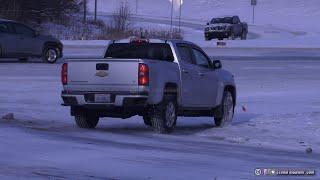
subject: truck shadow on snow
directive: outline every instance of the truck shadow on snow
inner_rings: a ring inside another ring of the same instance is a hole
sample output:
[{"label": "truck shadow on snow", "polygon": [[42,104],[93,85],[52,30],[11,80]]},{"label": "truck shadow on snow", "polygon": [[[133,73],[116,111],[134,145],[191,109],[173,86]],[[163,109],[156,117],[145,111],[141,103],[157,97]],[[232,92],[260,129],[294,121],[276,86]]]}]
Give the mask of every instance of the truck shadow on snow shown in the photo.
[{"label": "truck shadow on snow", "polygon": [[[92,132],[109,133],[127,135],[146,135],[155,134],[152,128],[143,124],[143,121],[138,118],[136,119],[130,119],[125,121],[117,120],[101,120],[99,124],[96,129],[81,129],[76,126],[73,122],[53,121],[25,120],[16,119],[6,120],[0,118],[0,123],[3,126],[9,126],[15,128],[22,128],[31,129],[41,133],[42,132],[76,132],[88,133]],[[222,129],[215,126],[214,123],[213,118],[182,118],[177,120],[177,125],[171,135],[194,135],[202,132],[207,130]],[[238,126],[249,122],[260,115],[255,114],[237,113],[231,125],[234,126]]]},{"label": "truck shadow on snow", "polygon": [[[8,127],[20,129],[30,129],[35,131],[38,133],[46,133],[44,132],[53,133],[65,132],[72,133],[78,133],[76,132],[87,133],[95,132],[102,133],[108,133],[126,135],[142,135],[142,136],[150,134],[155,134],[152,128],[144,125],[143,123],[131,122],[130,121],[124,122],[119,121],[110,123],[108,120],[100,122],[96,129],[82,129],[78,128],[75,124],[69,122],[67,123],[52,121],[24,120],[16,119],[6,120],[0,118],[1,127]],[[169,134],[174,135],[192,135],[209,129],[216,128],[213,123],[210,123],[210,121],[204,122],[186,123],[182,121],[180,123],[178,122],[177,126],[174,131]]]},{"label": "truck shadow on snow", "polygon": [[[143,135],[144,134],[155,134],[151,127],[147,127],[143,125],[138,125],[138,124],[134,126],[130,125],[130,126],[121,125],[117,126],[118,125],[110,126],[99,126],[93,131],[95,131],[118,134],[135,134],[135,135],[139,134]],[[214,128],[216,127],[212,124],[208,123],[207,124],[201,123],[203,124],[193,125],[178,125],[171,134],[172,135],[192,135],[210,129]]]}]

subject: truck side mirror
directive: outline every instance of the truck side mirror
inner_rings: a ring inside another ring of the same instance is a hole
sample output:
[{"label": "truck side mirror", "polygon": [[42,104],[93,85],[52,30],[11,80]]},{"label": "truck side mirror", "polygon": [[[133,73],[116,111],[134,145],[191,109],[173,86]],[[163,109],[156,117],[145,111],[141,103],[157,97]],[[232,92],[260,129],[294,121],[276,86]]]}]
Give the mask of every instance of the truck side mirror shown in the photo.
[{"label": "truck side mirror", "polygon": [[213,69],[221,69],[222,68],[222,64],[220,60],[214,60],[213,59],[212,64]]}]

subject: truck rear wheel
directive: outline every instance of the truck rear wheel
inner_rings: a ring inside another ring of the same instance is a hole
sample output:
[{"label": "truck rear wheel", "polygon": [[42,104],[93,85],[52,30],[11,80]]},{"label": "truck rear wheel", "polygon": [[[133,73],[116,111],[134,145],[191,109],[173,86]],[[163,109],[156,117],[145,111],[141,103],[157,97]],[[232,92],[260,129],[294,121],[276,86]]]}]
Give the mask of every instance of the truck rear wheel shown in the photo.
[{"label": "truck rear wheel", "polygon": [[150,116],[146,115],[144,117],[143,115],[144,124],[148,126],[152,126],[151,120]]},{"label": "truck rear wheel", "polygon": [[215,125],[218,127],[222,127],[231,123],[234,115],[234,101],[232,95],[230,91],[225,91],[224,94],[223,98],[222,103],[219,110],[219,115],[216,115],[218,116],[214,118],[215,120]]},{"label": "truck rear wheel", "polygon": [[178,111],[177,110],[177,104],[175,96],[166,96],[163,101],[159,104],[154,106],[152,109],[150,114],[152,126],[155,132],[162,134],[172,132],[175,127],[176,124]]},{"label": "truck rear wheel", "polygon": [[75,119],[76,123],[79,128],[90,129],[94,129],[97,125],[99,121],[99,117],[96,113],[86,110],[80,110],[76,112],[75,113]]}]

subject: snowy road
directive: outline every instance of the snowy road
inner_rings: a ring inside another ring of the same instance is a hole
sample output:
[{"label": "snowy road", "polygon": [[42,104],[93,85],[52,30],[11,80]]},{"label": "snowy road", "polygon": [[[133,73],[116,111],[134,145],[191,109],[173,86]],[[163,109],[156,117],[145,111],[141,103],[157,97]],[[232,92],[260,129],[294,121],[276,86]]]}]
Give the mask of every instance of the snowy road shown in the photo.
[{"label": "snowy road", "polygon": [[[223,59],[235,59],[233,60],[242,59],[258,59],[262,59],[266,60],[278,58],[278,59],[301,60],[301,59],[316,60],[320,59],[320,48],[257,48],[251,47],[247,48],[235,47],[215,47],[212,45],[214,47],[203,48],[208,55],[212,57]],[[66,54],[65,58],[89,56],[90,57],[103,57],[105,50],[105,45],[102,44],[107,44],[107,42],[104,42],[97,45],[66,45],[64,50]]]},{"label": "snowy road", "polygon": [[[320,130],[320,106],[319,81],[320,61],[284,60],[275,59],[263,60],[251,60],[244,61],[227,60],[223,61],[224,67],[235,74],[238,86],[239,99],[234,122],[231,126],[221,129],[212,127],[213,119],[209,118],[179,118],[177,130],[172,135],[155,135],[149,128],[144,126],[141,118],[135,117],[127,120],[109,119],[103,119],[96,130],[81,130],[76,128],[67,108],[60,106],[60,65],[52,65],[36,63],[20,64],[14,62],[0,64],[0,115],[13,112],[16,120],[0,120],[0,179],[20,178],[41,179],[45,178],[60,179],[210,179],[258,179],[254,175],[254,169],[258,167],[301,167],[315,169],[320,172]],[[315,153],[309,154],[305,153],[305,147],[312,147]],[[319,177],[312,177],[309,179],[319,179]],[[246,112],[241,109],[245,106]]]}]

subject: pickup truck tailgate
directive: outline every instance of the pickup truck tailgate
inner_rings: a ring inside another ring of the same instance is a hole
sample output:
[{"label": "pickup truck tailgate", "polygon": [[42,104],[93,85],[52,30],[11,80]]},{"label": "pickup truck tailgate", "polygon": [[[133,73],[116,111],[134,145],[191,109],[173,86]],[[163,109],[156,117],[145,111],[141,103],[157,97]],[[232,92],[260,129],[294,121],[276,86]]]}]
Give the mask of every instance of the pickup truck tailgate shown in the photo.
[{"label": "pickup truck tailgate", "polygon": [[120,91],[129,87],[134,87],[138,88],[138,71],[139,61],[138,59],[130,60],[126,59],[126,60],[117,59],[113,60],[105,60],[84,60],[78,61],[76,60],[68,62],[68,87],[72,86],[77,89],[78,86],[81,89],[86,89],[90,87],[94,88],[95,91],[104,91],[109,90],[111,91],[118,90]]}]

